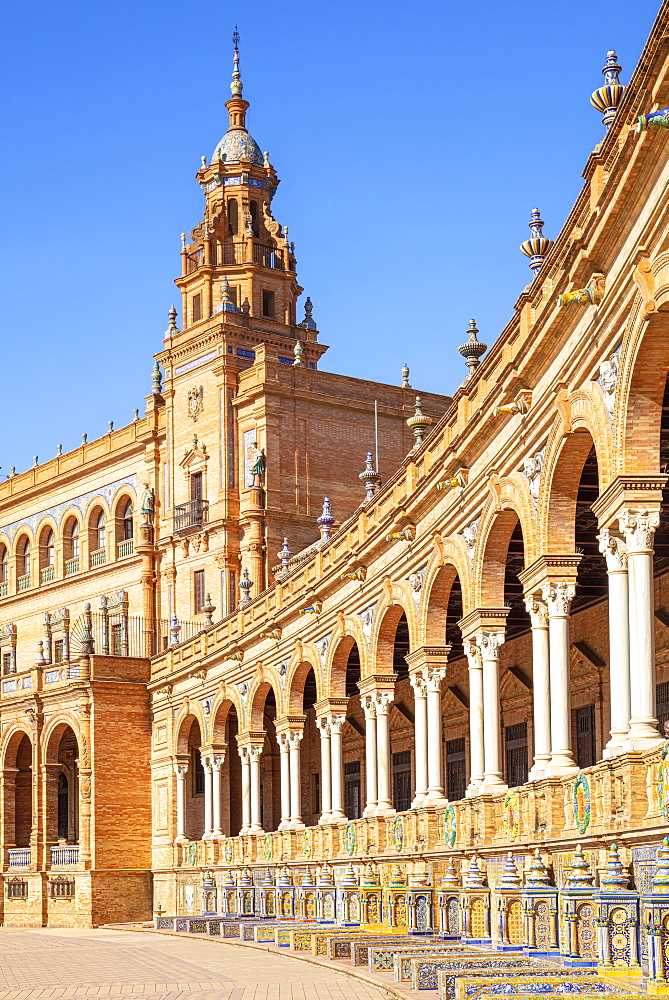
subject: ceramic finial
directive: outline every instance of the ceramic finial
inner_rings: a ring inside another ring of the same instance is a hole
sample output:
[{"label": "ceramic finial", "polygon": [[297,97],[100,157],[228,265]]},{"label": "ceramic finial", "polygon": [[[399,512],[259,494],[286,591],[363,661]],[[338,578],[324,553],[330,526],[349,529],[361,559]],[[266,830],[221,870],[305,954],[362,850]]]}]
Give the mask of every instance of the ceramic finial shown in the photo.
[{"label": "ceramic finial", "polygon": [[543,264],[546,256],[553,243],[553,241],[543,236],[543,229],[544,223],[540,216],[539,208],[534,208],[531,213],[531,218],[529,224],[531,234],[530,238],[520,245],[520,249],[523,254],[530,259],[529,266],[535,274],[539,271]]},{"label": "ceramic finial", "polygon": [[604,85],[593,92],[590,99],[591,104],[604,115],[602,120],[607,129],[611,126],[625,91],[625,86],[620,83],[619,76],[622,69],[617,60],[617,53],[611,49],[607,54],[606,62],[602,70],[604,77]]}]

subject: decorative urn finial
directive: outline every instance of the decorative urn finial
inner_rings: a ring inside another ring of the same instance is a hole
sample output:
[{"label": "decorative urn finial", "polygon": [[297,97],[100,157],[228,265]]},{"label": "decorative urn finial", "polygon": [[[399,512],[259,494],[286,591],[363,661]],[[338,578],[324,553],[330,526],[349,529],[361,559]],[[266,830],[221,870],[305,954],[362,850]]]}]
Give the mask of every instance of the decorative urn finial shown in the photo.
[{"label": "decorative urn finial", "polygon": [[202,611],[205,616],[205,626],[208,627],[213,625],[213,614],[216,609],[208,592],[205,598],[205,602],[202,607]]},{"label": "decorative urn finial", "polygon": [[549,873],[541,857],[540,851],[538,847],[534,853],[533,859],[526,874],[526,886],[531,887],[551,886]]},{"label": "decorative urn finial", "polygon": [[617,843],[612,843],[608,851],[607,858],[604,870],[600,876],[600,884],[602,888],[609,890],[626,890],[629,882],[629,876],[626,871],[623,863],[620,858]]},{"label": "decorative urn finial", "polygon": [[366,491],[365,501],[372,500],[381,483],[381,478],[374,467],[372,452],[370,450],[367,454],[365,470],[358,475],[365,487]]},{"label": "decorative urn finial", "polygon": [[477,888],[484,887],[486,883],[486,875],[479,867],[477,858],[474,855],[471,860],[470,866],[464,877],[463,886],[467,888]]},{"label": "decorative urn finial", "polygon": [[165,333],[165,338],[177,336],[180,332],[176,323],[177,312],[176,308],[173,304],[168,311],[168,327]]},{"label": "decorative urn finial", "polygon": [[617,53],[611,49],[607,54],[605,66],[601,69],[604,76],[604,85],[593,92],[590,99],[591,104],[604,115],[602,120],[607,129],[612,124],[621,101],[626,87],[619,82],[619,75],[622,69],[617,60]]},{"label": "decorative urn finial", "polygon": [[454,858],[451,856],[448,860],[446,869],[440,880],[440,885],[442,889],[459,889],[461,886],[460,877],[457,869],[456,868]]},{"label": "decorative urn finial", "polygon": [[152,375],[152,393],[159,396],[162,392],[162,373],[157,359],[154,364]]},{"label": "decorative urn finial", "polygon": [[583,854],[581,845],[579,843],[566,879],[567,888],[590,888],[595,880],[587,860]]},{"label": "decorative urn finial", "polygon": [[656,851],[655,871],[652,879],[651,890],[654,895],[661,895],[665,896],[669,895],[669,837],[665,837],[662,842],[658,847]]},{"label": "decorative urn finial", "polygon": [[410,370],[406,362],[405,362],[402,369],[402,388],[407,389],[412,389],[409,381]]},{"label": "decorative urn finial", "polygon": [[331,536],[331,531],[336,519],[332,514],[330,501],[329,497],[325,496],[323,502],[323,507],[321,516],[317,520],[320,530],[322,542],[328,541]]},{"label": "decorative urn finial", "polygon": [[426,430],[433,422],[431,418],[423,413],[421,407],[421,396],[415,396],[414,415],[407,419],[406,423],[409,428],[413,430],[415,440],[414,449],[418,448],[423,441]]},{"label": "decorative urn finial", "polygon": [[283,572],[287,571],[292,552],[288,549],[288,538],[284,536],[282,550],[277,553],[277,557],[281,560],[281,569]]},{"label": "decorative urn finial", "polygon": [[294,350],[294,358],[293,367],[304,367],[304,351],[302,343],[298,340],[295,345]]},{"label": "decorative urn finial", "polygon": [[232,299],[228,278],[224,276],[221,282],[221,311],[228,312],[226,311],[236,312],[238,311]]},{"label": "decorative urn finial", "polygon": [[239,588],[241,592],[240,604],[245,604],[250,602],[251,600],[250,592],[253,586],[253,582],[249,575],[248,568],[245,568],[239,583]]},{"label": "decorative urn finial", "polygon": [[464,357],[466,365],[468,369],[468,378],[472,376],[480,364],[480,357],[484,354],[487,349],[487,345],[479,341],[477,337],[479,331],[476,326],[475,319],[469,320],[468,335],[468,341],[458,347],[458,352]]},{"label": "decorative urn finial", "polygon": [[553,243],[553,241],[543,236],[543,229],[544,223],[540,216],[539,208],[533,208],[529,225],[531,233],[531,237],[520,245],[520,249],[523,254],[530,259],[529,266],[535,274],[539,271],[543,264],[546,256]]},{"label": "decorative urn finial", "polygon": [[307,297],[304,304],[305,315],[303,321],[298,325],[305,329],[316,330],[317,326],[312,316],[313,309],[313,305],[310,297]]},{"label": "decorative urn finial", "polygon": [[508,853],[500,884],[500,888],[505,889],[515,889],[520,887],[521,883],[520,875],[514,862],[512,853]]}]

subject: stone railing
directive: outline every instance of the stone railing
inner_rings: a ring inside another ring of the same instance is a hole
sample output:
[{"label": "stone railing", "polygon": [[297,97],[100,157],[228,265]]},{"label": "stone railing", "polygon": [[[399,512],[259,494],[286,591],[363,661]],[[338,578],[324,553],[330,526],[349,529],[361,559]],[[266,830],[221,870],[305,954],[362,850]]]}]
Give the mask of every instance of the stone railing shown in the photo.
[{"label": "stone railing", "polygon": [[338,827],[314,826],[298,831],[269,832],[263,835],[230,837],[215,841],[199,841],[174,847],[174,866],[267,864],[357,860],[382,857],[386,860],[465,853],[500,854],[521,847],[569,845],[582,840],[640,831],[659,838],[666,832],[669,798],[661,802],[659,790],[661,748],[644,754],[629,754],[599,764],[571,778],[547,779],[527,784],[497,796],[487,795],[459,800],[437,809],[412,810],[389,817],[373,817],[355,820]]},{"label": "stone railing", "polygon": [[29,847],[25,848],[8,848],[8,867],[13,868],[26,867],[30,865],[31,859],[31,851]]},{"label": "stone railing", "polygon": [[51,846],[51,867],[63,867],[77,865],[79,862],[79,845],[74,846]]}]

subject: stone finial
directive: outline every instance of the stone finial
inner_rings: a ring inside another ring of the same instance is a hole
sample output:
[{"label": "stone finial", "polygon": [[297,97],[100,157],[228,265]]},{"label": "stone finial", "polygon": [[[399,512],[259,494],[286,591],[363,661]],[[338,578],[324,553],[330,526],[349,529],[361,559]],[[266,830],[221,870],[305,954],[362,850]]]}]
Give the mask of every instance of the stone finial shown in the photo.
[{"label": "stone finial", "polygon": [[318,886],[330,886],[334,885],[334,880],[332,870],[326,861],[320,871],[317,882]]},{"label": "stone finial", "polygon": [[472,376],[480,364],[480,357],[484,354],[487,349],[487,345],[478,340],[478,330],[474,319],[470,319],[468,329],[468,340],[463,344],[458,347],[458,352],[464,357],[468,372],[468,377]]},{"label": "stone finial", "polygon": [[293,883],[290,871],[286,865],[278,872],[277,882],[277,886],[284,887],[292,887]]},{"label": "stone finial", "polygon": [[669,837],[665,837],[662,842],[658,847],[656,852],[655,871],[652,879],[651,890],[654,895],[658,895],[669,896]]},{"label": "stone finial", "polygon": [[268,888],[275,888],[275,880],[272,871],[268,868],[265,873],[264,877],[261,883],[263,887]]},{"label": "stone finial", "polygon": [[477,858],[473,855],[469,868],[465,874],[463,883],[463,887],[470,888],[481,888],[486,886],[486,874],[479,867]]},{"label": "stone finial", "polygon": [[294,350],[294,359],[293,366],[298,367],[304,367],[304,351],[303,347],[302,342],[298,340],[295,345]]},{"label": "stone finial", "polygon": [[44,642],[40,640],[37,644],[38,651],[37,655],[36,664],[40,666],[45,665],[47,661],[44,654]]},{"label": "stone finial", "polygon": [[604,77],[604,85],[593,92],[590,99],[590,103],[603,114],[602,120],[607,129],[612,124],[626,88],[619,82],[619,75],[622,69],[617,60],[617,54],[613,49],[607,52],[606,62],[602,70]]},{"label": "stone finial", "polygon": [[332,513],[330,499],[326,496],[323,501],[322,515],[317,520],[321,535],[321,541],[324,542],[329,540],[331,536],[332,528],[336,520]]},{"label": "stone finial", "polygon": [[87,443],[87,433],[85,432],[83,433],[82,434],[82,445]]},{"label": "stone finial", "polygon": [[614,890],[627,889],[629,881],[629,876],[626,871],[623,863],[620,858],[617,843],[610,844],[607,854],[607,858],[605,867],[600,877],[600,884],[603,889]]},{"label": "stone finial", "polygon": [[114,424],[113,421],[109,421],[108,424],[108,432],[111,433],[112,433],[114,428]]},{"label": "stone finial", "polygon": [[237,309],[232,299],[229,282],[227,276],[224,276],[221,282],[221,311],[226,312],[228,311],[233,312],[237,312]]},{"label": "stone finial", "polygon": [[391,871],[390,885],[394,887],[401,887],[407,884],[406,874],[402,866],[398,865],[393,865]]},{"label": "stone finial", "polygon": [[162,373],[158,361],[155,361],[152,374],[152,395],[160,395],[162,392]]},{"label": "stone finial", "polygon": [[499,888],[504,889],[515,889],[520,888],[521,882],[521,878],[513,859],[513,855],[509,851],[500,883]]},{"label": "stone finial", "polygon": [[263,155],[263,165],[265,168],[269,168],[270,166],[269,152],[264,150]]},{"label": "stone finial", "polygon": [[343,888],[357,888],[359,884],[357,874],[351,863],[345,870],[339,884]]},{"label": "stone finial", "polygon": [[170,641],[172,645],[177,645],[179,642],[179,636],[182,626],[177,617],[176,613],[172,613],[170,625]]},{"label": "stone finial", "polygon": [[230,89],[233,97],[242,97],[243,87],[239,65],[239,43],[240,37],[236,25],[232,38],[234,48],[232,81],[230,85]]},{"label": "stone finial", "polygon": [[225,874],[223,886],[227,889],[230,888],[236,888],[236,884],[234,874],[232,869],[228,869]]},{"label": "stone finial", "polygon": [[539,887],[551,885],[549,872],[541,858],[540,850],[537,848],[534,853],[533,859],[526,874],[526,885],[529,887]]},{"label": "stone finial", "polygon": [[316,324],[312,317],[313,305],[310,297],[307,297],[304,304],[305,315],[303,321],[299,324],[303,329],[316,330],[317,328]]},{"label": "stone finial", "polygon": [[368,862],[365,866],[364,872],[360,882],[361,886],[375,886],[379,884],[378,876],[374,865],[372,862]]},{"label": "stone finial", "polygon": [[365,501],[373,499],[376,492],[379,488],[381,484],[381,478],[378,473],[374,468],[372,452],[368,451],[366,459],[365,470],[359,474],[359,479],[363,482],[366,492]]},{"label": "stone finial", "polygon": [[135,409],[134,412],[133,419],[134,421],[138,421],[139,419],[139,409]]},{"label": "stone finial", "polygon": [[205,598],[205,602],[202,607],[202,611],[205,616],[205,626],[208,627],[213,625],[213,614],[216,609],[208,592]]},{"label": "stone finial", "polygon": [[58,444],[57,449],[57,456],[61,456],[63,452],[63,448],[62,444]]},{"label": "stone finial", "polygon": [[402,369],[402,383],[401,387],[405,389],[412,389],[409,381],[410,370],[406,362],[405,362]]},{"label": "stone finial", "polygon": [[594,877],[587,860],[584,856],[581,845],[579,844],[567,876],[566,884],[567,888],[590,888],[594,882]]},{"label": "stone finial", "polygon": [[531,233],[531,237],[520,245],[520,249],[523,254],[530,259],[529,266],[535,274],[539,271],[543,264],[546,256],[553,243],[553,241],[543,236],[543,229],[544,223],[540,217],[540,213],[538,208],[533,208],[529,225]]},{"label": "stone finial", "polygon": [[427,429],[433,422],[431,418],[423,413],[421,407],[421,397],[416,395],[414,407],[414,415],[406,420],[406,424],[413,431],[415,439],[414,449],[418,448],[422,443]]},{"label": "stone finial", "polygon": [[182,232],[180,235],[181,242],[182,248],[182,253],[186,253],[186,233]]},{"label": "stone finial", "polygon": [[176,308],[173,304],[168,311],[168,327],[165,333],[166,338],[177,336],[180,332],[176,322],[177,312]]},{"label": "stone finial", "polygon": [[34,462],[33,460],[34,467],[37,467],[39,463],[39,458],[36,454],[36,456],[34,456]]},{"label": "stone finial", "polygon": [[242,304],[241,310],[243,315],[248,316],[250,315],[250,303],[248,297],[245,297]]},{"label": "stone finial", "polygon": [[292,553],[288,547],[288,538],[284,536],[282,549],[277,553],[277,557],[281,560],[281,568],[284,572],[288,569],[289,563]]},{"label": "stone finial", "polygon": [[205,169],[207,166],[207,159],[206,155],[202,155],[204,156],[201,156],[201,169]]},{"label": "stone finial", "polygon": [[249,869],[245,868],[242,873],[239,881],[239,885],[243,887],[249,887],[253,886],[253,880],[252,875]]},{"label": "stone finial", "polygon": [[251,579],[247,568],[245,568],[239,583],[239,588],[241,592],[240,604],[245,604],[250,602],[251,600],[250,592],[253,586],[253,582]]},{"label": "stone finial", "polygon": [[446,869],[440,880],[442,889],[459,889],[461,884],[458,871],[455,865],[455,860],[451,856],[448,860]]}]

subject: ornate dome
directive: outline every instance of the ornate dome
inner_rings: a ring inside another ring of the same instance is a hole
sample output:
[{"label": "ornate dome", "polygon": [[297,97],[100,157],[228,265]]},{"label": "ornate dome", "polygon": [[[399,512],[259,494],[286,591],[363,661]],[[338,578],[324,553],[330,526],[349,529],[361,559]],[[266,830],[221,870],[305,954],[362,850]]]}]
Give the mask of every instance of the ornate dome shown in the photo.
[{"label": "ornate dome", "polygon": [[249,158],[255,165],[262,166],[264,161],[263,155],[258,145],[248,132],[242,129],[230,129],[221,140],[214,151],[212,161],[216,161],[220,156],[227,162],[237,162],[243,157]]}]

